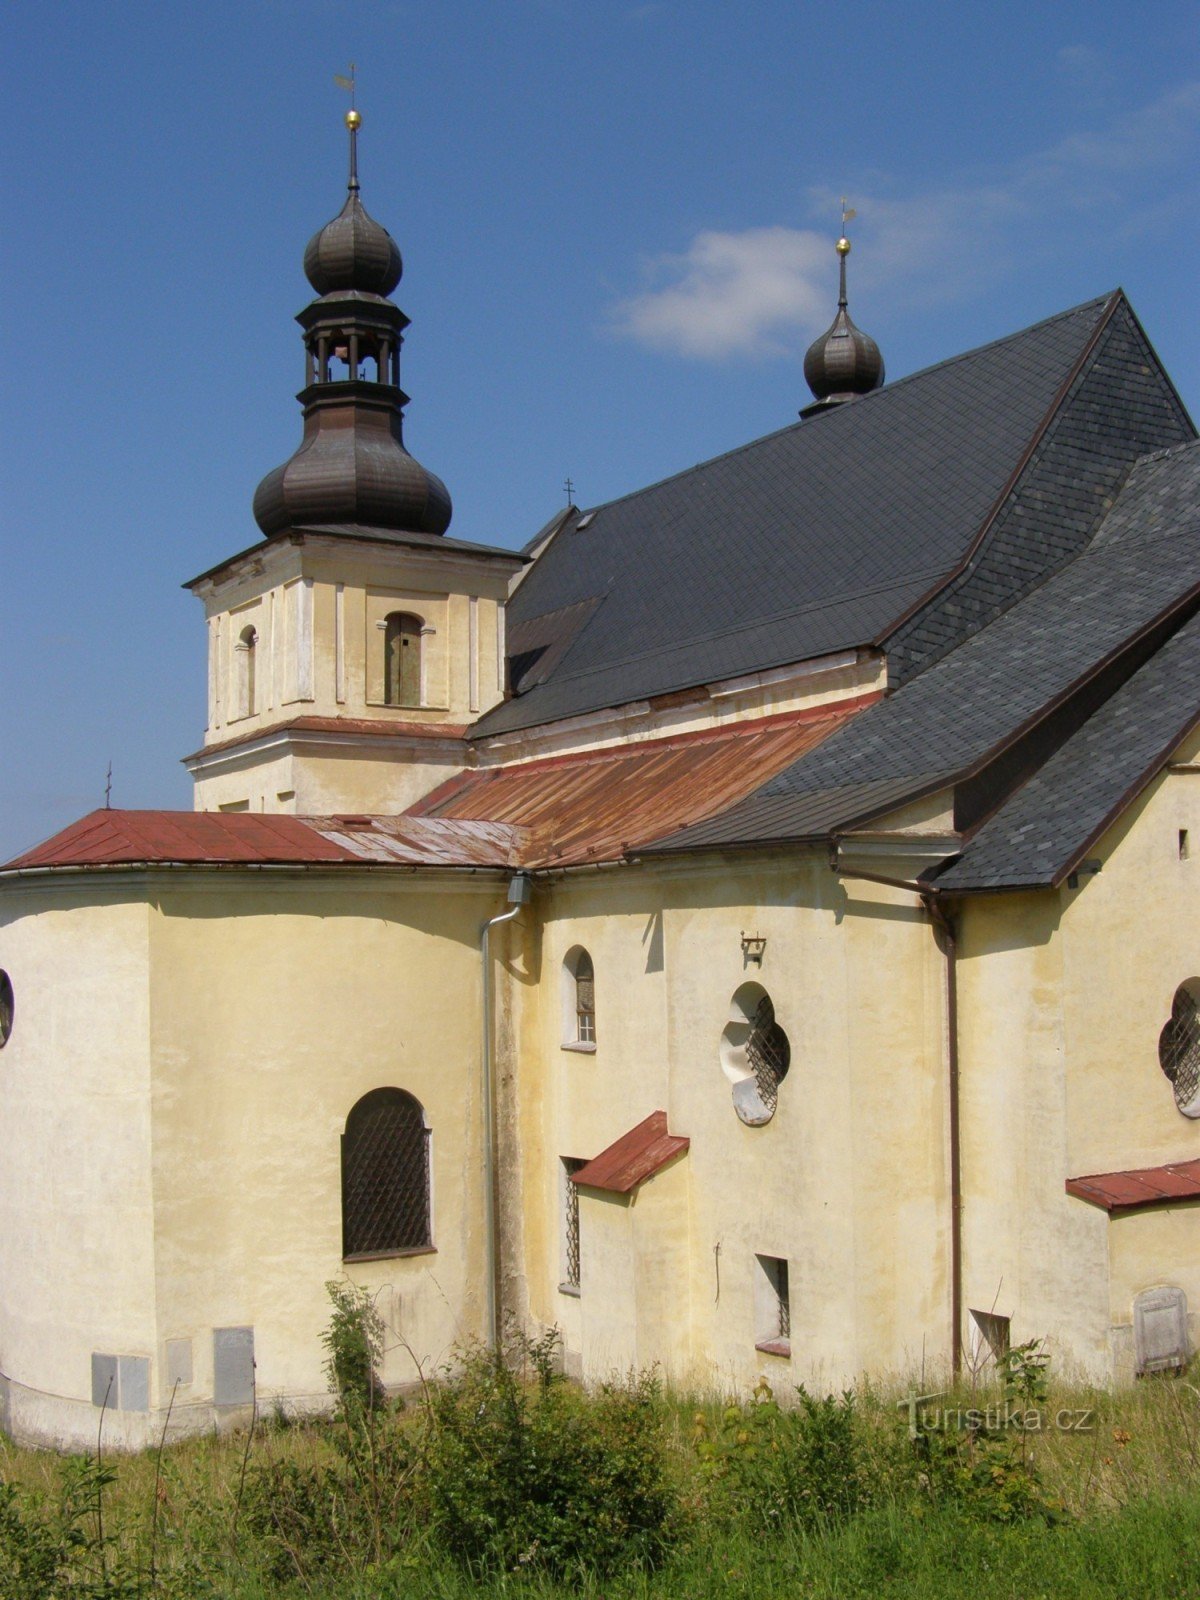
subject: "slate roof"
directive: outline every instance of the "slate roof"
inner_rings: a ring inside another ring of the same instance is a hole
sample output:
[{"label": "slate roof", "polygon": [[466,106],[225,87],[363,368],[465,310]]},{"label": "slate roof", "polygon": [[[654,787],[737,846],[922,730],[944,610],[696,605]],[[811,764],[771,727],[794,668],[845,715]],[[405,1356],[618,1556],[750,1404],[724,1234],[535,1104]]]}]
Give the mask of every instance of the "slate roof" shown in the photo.
[{"label": "slate roof", "polygon": [[951,892],[1057,886],[1075,868],[1110,824],[1161,767],[1200,717],[1200,615],[1189,620],[978,832],[955,863],[937,877],[937,887]]},{"label": "slate roof", "polygon": [[554,537],[510,601],[509,626],[521,627],[546,614],[579,607],[577,629],[549,677],[480,718],[471,736],[482,737],[813,657],[876,640],[956,569],[995,510],[1120,295],[1094,300],[1010,337],[960,356],[599,508],[565,525]]},{"label": "slate roof", "polygon": [[[1200,504],[1200,445],[1192,444],[1134,474],[1127,490],[1133,504],[1162,506],[1162,514],[1147,521],[1141,534],[1122,496],[1118,538],[1101,539],[1008,612],[724,814],[654,843],[651,852],[818,837],[879,815],[908,799],[947,785],[973,771],[1070,694],[1132,640],[1174,613],[1180,623],[1200,592],[1194,516],[1174,518],[1168,507]],[[1158,735],[1173,713],[1162,707]],[[1148,730],[1139,750],[1157,736]],[[1177,648],[1189,649],[1190,634]]]}]

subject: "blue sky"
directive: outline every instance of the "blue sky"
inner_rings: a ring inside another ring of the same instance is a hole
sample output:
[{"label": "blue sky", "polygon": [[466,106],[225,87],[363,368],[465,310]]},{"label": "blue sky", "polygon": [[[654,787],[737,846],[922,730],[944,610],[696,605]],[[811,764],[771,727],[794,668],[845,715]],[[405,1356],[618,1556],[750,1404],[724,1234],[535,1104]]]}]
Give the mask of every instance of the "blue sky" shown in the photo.
[{"label": "blue sky", "polygon": [[519,545],[560,505],[569,472],[580,504],[600,502],[790,422],[805,399],[802,350],[834,312],[839,195],[856,207],[850,307],[897,377],[1123,284],[1191,410],[1199,415],[1200,8],[1190,4],[819,4],[765,0],[584,4],[561,0],[205,0],[193,5],[15,0],[0,20],[5,160],[0,271],[6,316],[0,592],[0,860],[101,803],[110,758],[114,805],[189,807],[189,785],[177,759],[202,742],[205,674],[202,609],[179,583],[257,538],[249,507],[256,482],[298,444],[302,350],[293,314],[310,298],[300,265],[306,238],[341,207],[345,178],[344,98],[331,81],[352,59],[358,66],[363,200],[401,243],[406,272],[395,299],[413,320],[403,353],[409,447],[450,486],[459,538]]}]

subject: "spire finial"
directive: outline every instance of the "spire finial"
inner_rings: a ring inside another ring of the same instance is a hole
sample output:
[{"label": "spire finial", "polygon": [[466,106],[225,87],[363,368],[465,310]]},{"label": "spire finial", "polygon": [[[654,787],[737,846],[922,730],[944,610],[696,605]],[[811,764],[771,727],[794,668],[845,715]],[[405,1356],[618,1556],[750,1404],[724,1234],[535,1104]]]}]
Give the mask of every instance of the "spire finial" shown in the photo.
[{"label": "spire finial", "polygon": [[356,107],[356,69],[354,63],[349,63],[349,76],[335,74],[334,80],[337,85],[348,92],[350,96],[350,107],[345,116],[345,122],[349,131],[350,141],[348,190],[353,193],[358,192],[359,186],[357,171],[357,134],[362,118]]},{"label": "spire finial", "polygon": [[847,307],[846,259],[852,247],[846,233],[847,224],[856,217],[856,208],[847,208],[846,197],[841,198],[841,233],[836,245],[836,249],[840,259],[840,278],[839,307]]}]

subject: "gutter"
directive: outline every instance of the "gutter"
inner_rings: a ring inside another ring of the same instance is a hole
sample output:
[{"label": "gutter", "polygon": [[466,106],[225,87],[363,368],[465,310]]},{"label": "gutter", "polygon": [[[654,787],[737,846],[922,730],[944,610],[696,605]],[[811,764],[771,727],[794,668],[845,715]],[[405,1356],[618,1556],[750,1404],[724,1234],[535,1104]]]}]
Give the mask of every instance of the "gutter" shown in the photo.
[{"label": "gutter", "polygon": [[830,868],[844,877],[863,880],[917,894],[929,918],[936,942],[946,961],[946,1014],[950,1182],[951,1330],[952,1373],[956,1382],[962,1374],[963,1289],[962,1252],[962,1176],[957,975],[958,940],[955,923],[947,906],[948,897],[933,885],[849,868],[840,859],[841,844],[835,841],[831,851]]},{"label": "gutter", "polygon": [[490,919],[483,924],[480,935],[483,998],[481,1038],[481,1089],[483,1132],[486,1315],[485,1334],[489,1349],[498,1357],[499,1347],[497,1308],[498,1253],[495,1208],[495,1129],[492,1038],[493,1028],[490,935],[493,928],[514,919],[532,896],[532,881],[527,873],[518,872],[511,878],[508,889],[509,910]]}]

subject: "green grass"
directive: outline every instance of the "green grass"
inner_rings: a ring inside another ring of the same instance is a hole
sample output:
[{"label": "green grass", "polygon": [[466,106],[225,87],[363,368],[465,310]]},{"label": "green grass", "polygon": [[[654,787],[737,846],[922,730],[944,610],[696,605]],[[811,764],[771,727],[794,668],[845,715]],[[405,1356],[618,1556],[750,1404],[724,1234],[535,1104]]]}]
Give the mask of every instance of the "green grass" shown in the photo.
[{"label": "green grass", "polygon": [[[435,1540],[434,1523],[405,1495],[384,1497],[390,1519],[402,1505],[404,1526],[388,1525],[384,1561],[374,1566],[360,1525],[335,1519],[327,1561],[312,1563],[303,1548],[290,1566],[286,1546],[263,1536],[271,1522],[240,1488],[247,1435],[201,1437],[166,1449],[159,1472],[156,1452],[106,1460],[115,1480],[101,1488],[106,1548],[96,1544],[95,1494],[83,1478],[85,1504],[74,1522],[76,1541],[54,1586],[20,1588],[18,1533],[0,1517],[0,1592],[6,1600],[48,1600],[79,1595],[175,1600],[287,1600],[300,1596],[346,1600],[471,1596],[586,1597],[590,1600],[809,1596],[816,1600],[874,1600],[880,1596],[976,1600],[1200,1600],[1200,1392],[1186,1381],[1161,1380],[1115,1394],[1052,1387],[1042,1413],[1092,1411],[1088,1431],[1046,1430],[1025,1440],[1039,1495],[1062,1511],[995,1521],[987,1498],[964,1505],[929,1480],[914,1457],[895,1395],[865,1390],[856,1398],[855,1425],[864,1507],[827,1524],[818,1515],[764,1523],[761,1514],[774,1448],[754,1433],[756,1413],[730,1411],[724,1397],[669,1396],[658,1403],[662,1464],[676,1511],[670,1552],[654,1572],[626,1566],[603,1578],[575,1569],[551,1580],[535,1560],[482,1578],[462,1569]],[[346,1470],[345,1430],[327,1420],[293,1427],[261,1422],[249,1444],[249,1484],[282,1466],[322,1483],[321,1473]],[[86,1468],[0,1440],[0,1483],[15,1485],[22,1524],[64,1541],[63,1486]],[[411,1455],[430,1420],[420,1407],[382,1423]],[[700,1440],[726,1440],[727,1455],[707,1460],[697,1446]],[[963,1409],[999,1396],[978,1391],[960,1396]],[[579,1406],[564,1412],[577,1426]]]}]

